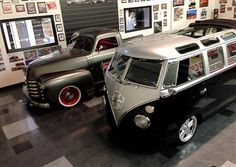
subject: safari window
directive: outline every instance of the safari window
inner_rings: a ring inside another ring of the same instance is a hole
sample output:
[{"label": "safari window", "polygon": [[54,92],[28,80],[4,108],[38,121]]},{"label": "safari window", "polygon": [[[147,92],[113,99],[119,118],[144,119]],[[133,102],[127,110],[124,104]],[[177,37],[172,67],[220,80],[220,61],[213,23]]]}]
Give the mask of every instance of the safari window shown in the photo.
[{"label": "safari window", "polygon": [[223,52],[222,47],[218,47],[218,48],[210,50],[207,52],[209,64],[210,70],[210,72],[213,72],[224,67]]},{"label": "safari window", "polygon": [[228,63],[231,64],[236,62],[236,43],[232,43],[227,45],[228,59]]}]

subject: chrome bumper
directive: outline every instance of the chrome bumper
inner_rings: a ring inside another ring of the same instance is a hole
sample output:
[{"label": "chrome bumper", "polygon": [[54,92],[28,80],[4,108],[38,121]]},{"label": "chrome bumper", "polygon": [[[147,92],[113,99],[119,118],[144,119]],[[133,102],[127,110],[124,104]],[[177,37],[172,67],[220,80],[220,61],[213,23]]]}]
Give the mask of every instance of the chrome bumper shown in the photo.
[{"label": "chrome bumper", "polygon": [[34,106],[42,108],[50,108],[50,104],[48,103],[40,103],[35,101],[31,99],[28,93],[27,87],[25,84],[22,89],[23,91],[23,92],[27,98],[30,103]]}]

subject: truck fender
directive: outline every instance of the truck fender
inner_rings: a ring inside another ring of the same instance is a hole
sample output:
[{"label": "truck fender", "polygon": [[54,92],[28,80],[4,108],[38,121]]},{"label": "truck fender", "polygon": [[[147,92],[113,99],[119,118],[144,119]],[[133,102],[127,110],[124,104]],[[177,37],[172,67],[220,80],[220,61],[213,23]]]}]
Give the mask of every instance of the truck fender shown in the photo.
[{"label": "truck fender", "polygon": [[81,91],[82,97],[82,99],[93,95],[95,90],[94,89],[94,85],[92,75],[89,70],[71,70],[73,71],[59,72],[61,73],[51,74],[46,76],[42,76],[40,79],[44,86],[44,91],[50,103],[58,103],[58,96],[60,92],[64,87],[69,86],[73,86],[77,88]]}]

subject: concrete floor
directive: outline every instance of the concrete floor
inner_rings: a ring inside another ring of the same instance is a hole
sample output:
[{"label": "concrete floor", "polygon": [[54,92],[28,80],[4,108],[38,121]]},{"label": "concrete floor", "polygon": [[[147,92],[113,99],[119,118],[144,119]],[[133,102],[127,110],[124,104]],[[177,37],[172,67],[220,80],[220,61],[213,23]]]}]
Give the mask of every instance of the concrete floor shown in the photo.
[{"label": "concrete floor", "polygon": [[125,137],[113,133],[106,122],[104,107],[101,97],[97,97],[74,108],[65,110],[53,109],[45,110],[27,107],[26,100],[21,91],[21,85],[0,89],[0,167],[66,167],[87,167],[108,167],[112,166],[117,167],[147,167],[151,166],[156,167],[171,167],[175,166],[182,167],[236,167],[236,84],[235,71],[231,71],[219,79],[217,79],[215,84],[211,85],[212,89],[206,96],[197,103],[194,107],[200,107],[204,110],[219,110],[217,114],[200,124],[194,138],[188,143],[184,145],[173,145],[161,144],[157,141],[151,139],[130,141]]}]

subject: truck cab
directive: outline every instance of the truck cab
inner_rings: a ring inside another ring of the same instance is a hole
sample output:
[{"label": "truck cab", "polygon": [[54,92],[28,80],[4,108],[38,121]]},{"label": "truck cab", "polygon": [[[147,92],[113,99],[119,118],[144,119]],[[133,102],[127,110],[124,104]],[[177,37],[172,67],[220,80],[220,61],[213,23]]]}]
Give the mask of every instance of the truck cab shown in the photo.
[{"label": "truck cab", "polygon": [[66,48],[41,57],[31,63],[25,70],[26,83],[23,90],[30,103],[37,107],[48,108],[51,106],[55,106],[72,107],[78,104],[82,100],[94,95],[96,89],[99,89],[104,82],[104,71],[107,67],[108,63],[115,52],[116,48],[122,43],[121,37],[118,31],[114,29],[108,28],[95,27],[91,28],[83,29],[74,33],[72,37],[70,45]]}]

